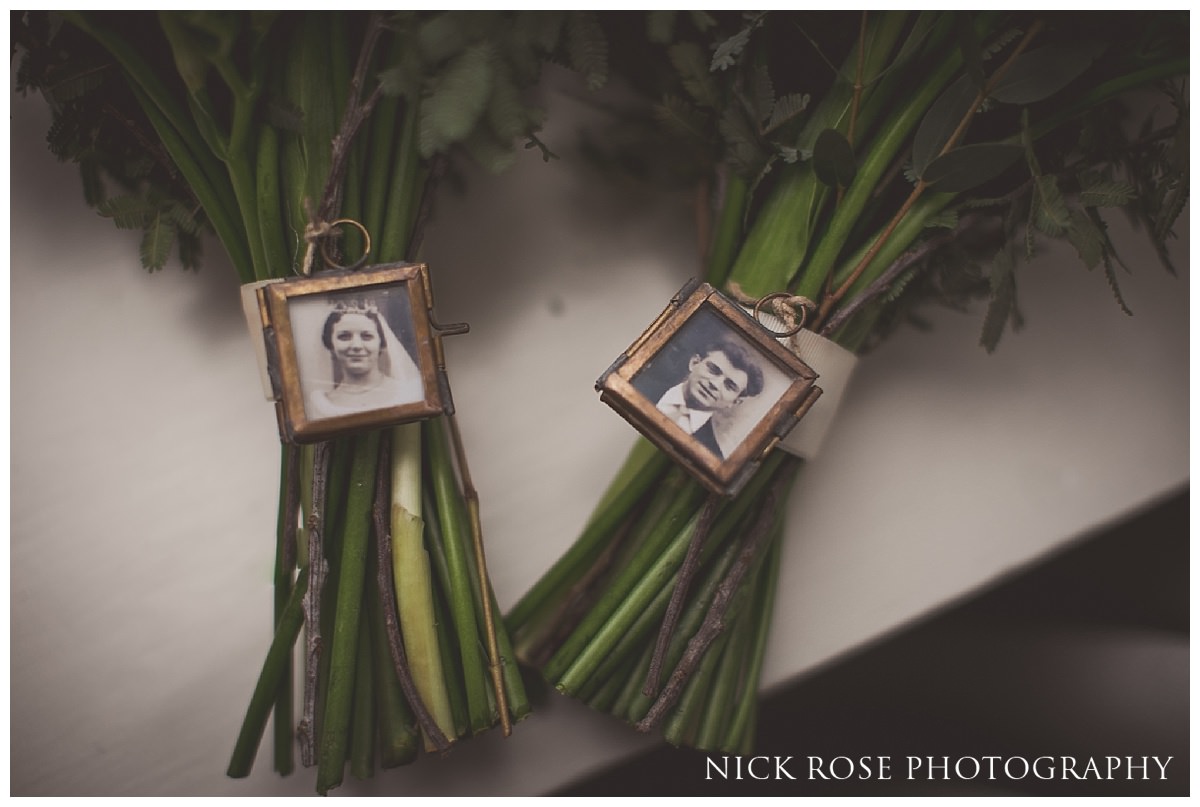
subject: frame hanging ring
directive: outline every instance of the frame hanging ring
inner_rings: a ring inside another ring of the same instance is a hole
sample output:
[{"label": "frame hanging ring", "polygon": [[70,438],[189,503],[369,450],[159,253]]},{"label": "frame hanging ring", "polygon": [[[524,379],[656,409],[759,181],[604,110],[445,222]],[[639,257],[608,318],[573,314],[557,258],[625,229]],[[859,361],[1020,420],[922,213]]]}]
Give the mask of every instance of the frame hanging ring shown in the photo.
[{"label": "frame hanging ring", "polygon": [[775,331],[767,327],[759,318],[759,314],[764,304],[776,299],[791,298],[791,294],[787,292],[774,292],[763,297],[756,301],[753,307],[752,315],[757,322],[772,333],[777,338],[787,338],[799,332],[804,327],[808,312],[806,307],[798,306],[800,313],[798,324],[785,331]]},{"label": "frame hanging ring", "polygon": [[363,224],[353,219],[344,218],[331,221],[329,225],[332,229],[340,225],[349,225],[357,229],[362,235],[364,242],[364,247],[361,256],[350,265],[341,265],[332,258],[327,250],[327,239],[321,239],[319,246],[322,257],[328,266],[336,270],[342,270],[351,271],[363,265],[369,256],[371,249],[371,239],[368,231]]}]

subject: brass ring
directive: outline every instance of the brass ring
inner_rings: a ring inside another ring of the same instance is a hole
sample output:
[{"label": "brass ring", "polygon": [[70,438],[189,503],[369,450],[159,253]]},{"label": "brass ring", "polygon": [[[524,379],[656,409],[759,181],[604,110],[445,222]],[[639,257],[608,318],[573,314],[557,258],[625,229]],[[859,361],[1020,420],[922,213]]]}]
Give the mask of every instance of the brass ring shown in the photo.
[{"label": "brass ring", "polygon": [[353,219],[344,218],[332,221],[329,226],[333,228],[339,225],[351,225],[361,233],[364,239],[364,249],[362,255],[353,263],[347,266],[341,265],[331,258],[326,248],[326,239],[322,239],[318,245],[322,256],[327,265],[336,270],[345,270],[350,271],[358,268],[365,262],[371,251],[371,239],[369,233],[363,224]]},{"label": "brass ring", "polygon": [[762,323],[759,317],[759,313],[763,305],[769,301],[781,298],[788,298],[792,296],[789,292],[774,292],[763,297],[756,301],[753,308],[753,317],[757,322],[776,336],[776,338],[787,338],[797,333],[803,328],[807,318],[807,309],[803,306],[799,307],[800,313],[800,319],[798,324],[793,328],[784,332],[780,332],[772,330]]}]

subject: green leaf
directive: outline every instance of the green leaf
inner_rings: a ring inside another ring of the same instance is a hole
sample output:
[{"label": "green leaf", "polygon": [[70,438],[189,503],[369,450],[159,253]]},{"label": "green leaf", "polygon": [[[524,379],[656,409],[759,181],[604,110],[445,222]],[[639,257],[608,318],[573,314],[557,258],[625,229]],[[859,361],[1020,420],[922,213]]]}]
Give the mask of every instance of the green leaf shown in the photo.
[{"label": "green leaf", "polygon": [[111,64],[85,65],[79,67],[71,73],[64,75],[57,70],[52,80],[40,89],[47,97],[57,103],[64,103],[78,98],[100,87],[104,82],[106,72],[112,68]]},{"label": "green leaf", "polygon": [[772,132],[796,118],[806,110],[811,100],[809,94],[792,93],[780,97],[776,100],[772,109],[770,119],[764,129],[764,133]]},{"label": "green leaf", "polygon": [[660,11],[650,11],[647,15],[647,37],[649,41],[660,44],[670,43],[673,39],[675,20],[677,12],[672,10]]},{"label": "green leaf", "polygon": [[1126,303],[1120,290],[1116,275],[1110,258],[1110,254],[1107,251],[1104,255],[1104,272],[1106,280],[1117,304],[1126,315],[1132,316],[1133,313]]},{"label": "green leaf", "polygon": [[604,86],[608,78],[608,46],[602,29],[594,13],[587,11],[579,11],[568,14],[566,28],[566,48],[569,61],[572,67],[583,75],[589,89],[595,91]]},{"label": "green leaf", "polygon": [[958,212],[952,209],[947,209],[936,215],[932,216],[923,224],[926,229],[932,228],[951,229],[957,226],[959,219]]},{"label": "green leaf", "polygon": [[961,192],[975,187],[997,176],[1021,158],[1024,149],[1019,145],[999,143],[981,143],[956,148],[934,160],[926,169],[922,178],[935,190],[941,192]]},{"label": "green leaf", "polygon": [[973,15],[968,12],[953,15],[954,21],[954,33],[967,75],[976,89],[984,87],[985,78],[981,45],[975,29]]},{"label": "green leaf", "polygon": [[106,197],[106,187],[98,167],[90,162],[79,162],[79,169],[85,202],[92,207],[97,207]]},{"label": "green leaf", "polygon": [[754,30],[763,24],[765,17],[765,12],[751,17],[748,24],[735,34],[722,42],[716,47],[710,64],[710,71],[725,70],[735,65],[738,57],[746,47]]},{"label": "green leaf", "polygon": [[772,115],[775,103],[774,87],[767,66],[762,64],[754,65],[750,75],[748,101],[755,120],[764,124]]},{"label": "green leaf", "polygon": [[377,79],[384,94],[390,97],[403,96],[411,97],[420,87],[420,77],[410,64],[400,64],[384,70],[377,75]]},{"label": "green leaf", "polygon": [[825,129],[818,136],[814,146],[812,160],[814,172],[821,182],[831,187],[846,187],[852,182],[857,170],[853,150],[845,135],[835,129]]},{"label": "green leaf", "polygon": [[421,107],[421,154],[427,157],[467,137],[480,119],[487,105],[491,90],[493,74],[492,61],[494,50],[490,43],[480,43],[469,47],[449,62],[446,69],[425,93]]},{"label": "green leaf", "polygon": [[545,53],[550,53],[558,47],[562,34],[565,12],[561,11],[521,11],[516,14],[513,24],[514,38],[519,42],[525,42]]},{"label": "green leaf", "polygon": [[529,122],[517,87],[509,71],[501,62],[496,67],[491,95],[487,109],[487,119],[490,128],[500,142],[510,143],[529,129]]},{"label": "green leaf", "polygon": [[708,69],[705,57],[699,46],[691,41],[670,46],[668,50],[670,59],[679,75],[682,85],[688,93],[702,108],[720,109],[716,85]]},{"label": "green leaf", "polygon": [[661,103],[654,108],[654,117],[667,128],[673,130],[683,136],[703,142],[709,139],[704,119],[696,108],[690,104],[687,100],[675,95],[666,94]]},{"label": "green leaf", "polygon": [[463,30],[460,16],[449,11],[426,19],[421,25],[418,32],[418,47],[423,60],[431,64],[440,64],[461,53],[467,47],[467,39]]},{"label": "green leaf", "polygon": [[1046,99],[1063,88],[1087,69],[1098,54],[1100,48],[1093,42],[1069,42],[1045,47],[1023,54],[1016,59],[992,89],[990,96],[1000,102],[1014,104],[1029,104]]},{"label": "green leaf", "polygon": [[1081,260],[1089,270],[1094,269],[1100,263],[1104,256],[1104,233],[1099,230],[1088,215],[1081,210],[1072,210],[1070,214],[1070,224],[1066,231],[1066,236],[1068,240],[1075,248]]},{"label": "green leaf", "polygon": [[757,173],[763,161],[769,157],[763,152],[756,139],[756,133],[747,122],[743,114],[735,107],[728,107],[718,121],[718,129],[725,142],[729,158],[738,172],[747,177]]},{"label": "green leaf", "polygon": [[1080,203],[1087,207],[1119,207],[1127,204],[1136,197],[1136,190],[1131,183],[1120,181],[1097,181],[1082,188],[1079,197]]},{"label": "green leaf", "polygon": [[980,344],[990,353],[994,351],[1010,318],[1014,315],[1016,294],[1015,277],[1015,260],[1008,248],[1002,248],[993,259],[989,280],[991,295],[985,317],[980,340]]},{"label": "green leaf", "polygon": [[1035,178],[1033,201],[1034,207],[1032,219],[1038,230],[1052,237],[1058,237],[1065,233],[1070,223],[1070,211],[1054,176],[1043,175]]},{"label": "green leaf", "polygon": [[143,267],[151,271],[159,270],[164,267],[169,256],[171,248],[174,242],[175,230],[161,215],[155,215],[147,224],[140,247],[140,256]]},{"label": "green leaf", "polygon": [[963,75],[946,89],[933,104],[922,119],[914,136],[912,155],[913,170],[918,177],[924,178],[926,169],[935,160],[966,115],[970,112],[979,92],[968,75]]},{"label": "green leaf", "polygon": [[179,202],[170,202],[165,209],[167,220],[182,233],[198,237],[203,231],[203,223],[199,216],[200,209],[189,209]]},{"label": "green leaf", "polygon": [[105,199],[96,206],[97,212],[102,216],[111,218],[116,226],[121,229],[140,229],[146,227],[152,219],[158,212],[158,205],[150,202],[143,197],[127,195]]}]

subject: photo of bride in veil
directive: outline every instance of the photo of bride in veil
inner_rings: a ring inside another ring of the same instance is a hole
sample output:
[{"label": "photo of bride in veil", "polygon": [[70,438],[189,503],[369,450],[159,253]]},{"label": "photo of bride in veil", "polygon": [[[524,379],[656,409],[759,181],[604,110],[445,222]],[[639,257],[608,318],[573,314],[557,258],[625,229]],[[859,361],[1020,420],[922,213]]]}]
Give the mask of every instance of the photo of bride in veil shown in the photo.
[{"label": "photo of bride in veil", "polygon": [[414,338],[407,292],[402,286],[364,292],[359,291],[293,301],[290,312],[295,338],[306,415],[310,421],[388,408],[421,401],[426,397],[420,369],[413,357]]}]

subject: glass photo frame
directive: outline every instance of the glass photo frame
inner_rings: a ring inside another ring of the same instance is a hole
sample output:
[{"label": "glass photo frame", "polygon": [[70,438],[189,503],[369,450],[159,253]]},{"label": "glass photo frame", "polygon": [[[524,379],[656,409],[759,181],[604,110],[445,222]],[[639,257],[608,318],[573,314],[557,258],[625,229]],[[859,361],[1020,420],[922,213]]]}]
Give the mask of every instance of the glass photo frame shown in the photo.
[{"label": "glass photo frame", "polygon": [[686,285],[635,343],[595,383],[603,402],[612,407],[648,439],[688,469],[710,491],[729,495],[736,494],[766,454],[785,436],[821,394],[815,371],[779,342],[779,335],[767,329],[743,308],[710,285],[692,282]]},{"label": "glass photo frame", "polygon": [[426,264],[389,264],[268,284],[257,290],[269,375],[276,403],[281,435],[287,442],[306,443],[454,412],[444,368],[441,332],[465,332],[465,325],[451,330],[436,327],[432,317],[432,293]]}]

